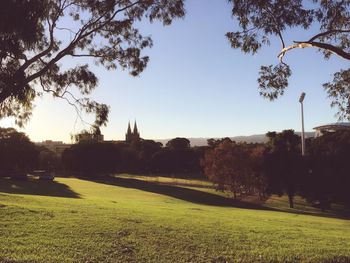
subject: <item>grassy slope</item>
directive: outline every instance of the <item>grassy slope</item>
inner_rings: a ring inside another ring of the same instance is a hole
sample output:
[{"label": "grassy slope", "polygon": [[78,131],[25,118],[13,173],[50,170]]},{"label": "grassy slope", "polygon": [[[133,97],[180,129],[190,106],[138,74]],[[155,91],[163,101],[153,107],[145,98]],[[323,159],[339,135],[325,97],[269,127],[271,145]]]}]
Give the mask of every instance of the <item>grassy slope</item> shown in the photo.
[{"label": "grassy slope", "polygon": [[203,180],[197,179],[186,179],[178,178],[174,177],[174,178],[170,177],[160,176],[151,176],[141,175],[123,174],[119,174],[115,177],[122,178],[131,179],[135,179],[162,184],[174,185],[181,186],[190,186],[206,188],[215,188],[215,187],[211,182]]},{"label": "grassy slope", "polygon": [[136,184],[129,186],[126,179],[102,183],[73,179],[58,178],[55,183],[45,182],[16,182],[0,179],[0,262],[160,262],[337,262],[350,262],[350,221],[339,219],[262,210],[257,210],[199,204],[186,201],[197,190],[180,191],[187,194],[181,199],[155,193],[165,189]]}]

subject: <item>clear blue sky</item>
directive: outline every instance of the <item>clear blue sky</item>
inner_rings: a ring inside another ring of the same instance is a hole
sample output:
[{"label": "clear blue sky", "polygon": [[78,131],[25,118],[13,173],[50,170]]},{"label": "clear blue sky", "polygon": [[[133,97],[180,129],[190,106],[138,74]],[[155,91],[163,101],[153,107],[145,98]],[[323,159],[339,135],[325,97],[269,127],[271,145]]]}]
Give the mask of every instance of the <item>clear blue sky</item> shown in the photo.
[{"label": "clear blue sky", "polygon": [[[336,57],[325,62],[320,53],[313,49],[296,50],[286,55],[285,61],[291,65],[294,74],[290,81],[290,86],[283,97],[272,103],[260,97],[257,88],[257,81],[260,65],[264,65],[277,63],[277,56],[280,47],[277,40],[269,47],[262,49],[256,56],[246,55],[237,50],[231,49],[228,41],[224,35],[228,31],[235,31],[237,27],[230,14],[230,7],[226,1],[208,0],[192,0],[186,2],[187,16],[182,20],[177,20],[169,27],[163,27],[160,23],[151,24],[144,22],[140,24],[141,31],[146,35],[151,35],[154,41],[153,48],[145,52],[151,59],[148,68],[138,77],[134,78],[122,71],[107,71],[101,67],[94,69],[100,79],[99,88],[93,93],[92,98],[112,106],[108,126],[101,129],[107,140],[123,140],[128,121],[136,120],[143,138],[155,139],[180,137],[221,137],[256,134],[289,129],[300,130],[300,107],[298,99],[302,91],[306,91],[305,107],[305,124],[307,132],[317,125],[336,121],[335,110],[330,108],[330,102],[322,87],[322,83],[329,81],[336,70],[348,67],[348,62]],[[73,108],[61,100],[46,97],[37,100],[32,119],[23,130],[36,142],[48,139],[69,142],[71,133],[75,133],[86,127],[78,119]],[[312,32],[293,31],[286,39],[298,40],[311,35]],[[0,126],[10,126],[14,124],[14,120],[1,120]],[[64,63],[73,63],[71,60]],[[79,63],[87,63],[80,60]]]}]

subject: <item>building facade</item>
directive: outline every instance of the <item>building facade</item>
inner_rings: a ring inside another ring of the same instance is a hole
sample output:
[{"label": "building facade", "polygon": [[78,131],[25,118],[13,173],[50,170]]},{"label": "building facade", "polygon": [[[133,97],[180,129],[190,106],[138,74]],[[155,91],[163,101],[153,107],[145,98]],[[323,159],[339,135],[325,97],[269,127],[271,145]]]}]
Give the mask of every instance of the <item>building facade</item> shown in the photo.
[{"label": "building facade", "polygon": [[40,147],[40,146],[44,147],[55,154],[56,156],[60,158],[61,157],[64,150],[69,148],[73,145],[71,144],[66,144],[61,141],[57,141],[47,140],[42,142],[36,143],[36,145]]},{"label": "building facade", "polygon": [[85,141],[93,141],[100,142],[104,141],[104,136],[102,134],[90,133],[81,133],[76,135],[75,136],[75,142],[77,143]]}]

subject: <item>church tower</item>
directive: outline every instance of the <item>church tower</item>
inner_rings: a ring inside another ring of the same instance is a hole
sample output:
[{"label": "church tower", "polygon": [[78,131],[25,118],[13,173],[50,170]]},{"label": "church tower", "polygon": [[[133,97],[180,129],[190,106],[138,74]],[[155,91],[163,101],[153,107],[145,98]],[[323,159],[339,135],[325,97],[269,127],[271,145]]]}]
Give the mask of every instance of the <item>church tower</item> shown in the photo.
[{"label": "church tower", "polygon": [[136,141],[139,141],[140,139],[140,134],[138,130],[136,121],[135,119],[133,131],[131,129],[130,122],[128,123],[128,127],[125,137],[125,141],[129,143]]},{"label": "church tower", "polygon": [[140,132],[139,134],[138,130],[136,122],[136,119],[134,123],[133,134],[135,139],[139,140],[140,138]]}]

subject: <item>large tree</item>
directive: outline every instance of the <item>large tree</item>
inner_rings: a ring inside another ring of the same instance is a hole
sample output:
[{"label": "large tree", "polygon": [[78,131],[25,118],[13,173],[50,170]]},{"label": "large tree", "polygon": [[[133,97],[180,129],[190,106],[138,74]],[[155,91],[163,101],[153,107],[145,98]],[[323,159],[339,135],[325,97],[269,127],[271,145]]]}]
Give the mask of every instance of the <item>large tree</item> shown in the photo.
[{"label": "large tree", "polygon": [[[258,80],[260,93],[262,96],[272,100],[277,98],[283,94],[288,84],[288,79],[292,73],[291,69],[284,60],[285,55],[294,49],[301,48],[314,48],[322,51],[325,59],[333,55],[337,55],[343,59],[350,61],[350,0],[276,0],[229,0],[233,7],[232,12],[233,17],[237,19],[240,27],[240,31],[230,32],[226,34],[233,48],[240,49],[242,52],[255,54],[263,45],[269,45],[272,40],[279,39],[281,47],[277,55],[279,62],[277,65],[262,66],[260,70],[260,76]],[[332,101],[331,106],[338,106],[338,114],[340,118],[350,118],[350,68],[335,73],[333,81],[324,84],[324,87]],[[315,34],[311,35],[308,39],[296,39],[292,43],[288,43],[285,37],[294,28],[300,28],[306,30],[313,29],[318,29]]]},{"label": "large tree", "polygon": [[[96,64],[101,65],[108,69],[120,68],[129,70],[131,75],[136,76],[140,74],[147,65],[149,58],[142,54],[142,50],[152,46],[152,38],[143,36],[136,26],[139,20],[146,19],[152,22],[158,20],[168,26],[174,18],[184,16],[183,0],[1,0],[0,5],[0,117],[15,117],[17,124],[21,125],[28,120],[31,114],[34,98],[45,93],[50,93],[55,97],[65,99],[77,109],[96,114],[95,128],[106,123],[109,109],[107,105],[100,104],[90,99],[88,95],[98,86],[98,80],[87,64],[70,67],[62,66],[64,58],[92,58]],[[79,92],[71,90],[75,87]],[[82,97],[77,97],[77,92]]]},{"label": "large tree", "polygon": [[182,138],[178,137],[170,140],[166,143],[166,147],[167,147],[174,150],[180,150],[189,149],[190,147],[190,140],[186,139],[188,138]]},{"label": "large tree", "polygon": [[210,147],[205,153],[202,163],[204,173],[208,178],[211,181],[216,184],[218,189],[228,189],[236,199],[237,195],[252,194],[258,193],[262,194],[264,183],[260,172],[261,168],[261,163],[264,151],[264,147],[261,145],[242,143],[237,143],[228,138],[221,140],[217,140],[218,144],[214,143]]},{"label": "large tree", "polygon": [[350,207],[350,194],[348,188],[350,184],[349,169],[350,143],[350,132],[346,130],[340,130],[333,132],[325,133],[321,136],[313,139],[310,144],[308,160],[310,169],[305,181],[303,192],[302,194],[309,200],[319,202],[320,208],[323,210],[329,209],[332,203],[342,203]]},{"label": "large tree", "polygon": [[269,141],[267,142],[268,149],[264,156],[263,172],[266,179],[268,194],[279,194],[277,195],[287,194],[289,200],[290,208],[294,208],[294,197],[300,189],[301,179],[303,172],[303,160],[300,154],[300,137],[295,134],[293,130],[285,130],[280,133],[272,132],[268,132],[266,135]]},{"label": "large tree", "polygon": [[0,174],[7,176],[14,172],[28,172],[33,169],[37,165],[39,152],[34,143],[31,142],[27,136],[23,133],[19,132],[12,128],[0,128]]}]

